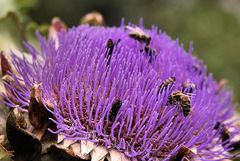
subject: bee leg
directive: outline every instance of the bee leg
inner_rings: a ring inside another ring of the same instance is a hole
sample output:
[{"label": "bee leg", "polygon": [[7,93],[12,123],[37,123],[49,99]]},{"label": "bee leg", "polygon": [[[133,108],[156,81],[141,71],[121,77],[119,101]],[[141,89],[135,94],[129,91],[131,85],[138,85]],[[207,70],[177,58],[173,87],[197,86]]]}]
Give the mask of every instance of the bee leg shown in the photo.
[{"label": "bee leg", "polygon": [[149,56],[150,56],[149,61],[149,63],[152,63],[152,51],[150,51]]}]

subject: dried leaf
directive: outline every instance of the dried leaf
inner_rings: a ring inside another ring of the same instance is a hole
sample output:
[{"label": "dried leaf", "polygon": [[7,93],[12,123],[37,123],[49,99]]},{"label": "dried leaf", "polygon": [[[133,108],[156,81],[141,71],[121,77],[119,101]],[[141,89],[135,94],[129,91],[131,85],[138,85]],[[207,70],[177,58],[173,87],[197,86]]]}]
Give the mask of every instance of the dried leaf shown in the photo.
[{"label": "dried leaf", "polygon": [[11,66],[9,62],[5,56],[3,51],[0,52],[1,66],[2,76],[4,76],[8,74],[8,72],[9,72],[13,71],[11,70]]},{"label": "dried leaf", "polygon": [[81,151],[80,153],[81,150],[80,149],[81,147],[79,143],[75,143],[71,145],[71,147],[73,151],[74,155],[78,156],[78,157],[82,158]]},{"label": "dried leaf", "polygon": [[[57,142],[57,136],[58,138],[57,134],[52,134],[50,131],[46,130],[46,131],[40,141],[41,141],[42,147],[42,154],[43,154],[47,153],[47,149],[51,147],[51,146],[56,144]],[[51,122],[48,127],[53,130],[57,130],[56,128],[56,124],[52,122]]]},{"label": "dried leaf", "polygon": [[91,161],[99,161],[103,159],[107,156],[108,152],[108,151],[105,147],[101,146],[97,146],[96,149],[95,147],[91,153]]},{"label": "dried leaf", "polygon": [[35,86],[37,87],[33,87],[31,92],[29,108],[28,107],[29,119],[30,123],[37,129],[43,129],[45,127],[46,130],[46,125],[48,125],[50,121],[49,122],[49,117],[51,117],[50,113],[47,110],[42,103],[40,98],[37,99],[35,96],[38,95],[36,96],[40,97],[40,91],[39,86]]},{"label": "dried leaf", "polygon": [[41,144],[38,139],[37,139],[32,136],[25,130],[24,129],[26,126],[26,121],[23,116],[18,110],[16,107],[15,109],[11,111],[7,119],[6,126],[7,136],[10,143],[14,151],[13,155],[15,160],[16,161],[23,161],[21,160],[28,161],[32,161],[32,160],[36,161],[40,159],[41,149]]},{"label": "dried leaf", "polygon": [[12,154],[13,153],[7,150],[1,145],[0,146],[0,161],[11,161]]},{"label": "dried leaf", "polygon": [[58,159],[58,161],[60,160],[65,161],[65,160],[68,161],[90,161],[90,158],[89,160],[85,160],[72,155],[68,152],[65,150],[58,148],[57,147],[53,145],[54,146],[52,146],[48,149],[49,155],[50,153],[51,158]]},{"label": "dried leaf", "polygon": [[4,106],[0,106],[0,144],[5,145],[7,141],[6,130],[6,122],[9,111],[10,112],[9,108],[8,108]]},{"label": "dried leaf", "polygon": [[96,146],[97,145],[93,145],[95,144],[89,141],[82,140],[81,143],[81,153],[84,157],[84,155],[88,155]]},{"label": "dried leaf", "polygon": [[63,147],[66,148],[75,143],[75,142],[76,141],[67,139],[63,141]]},{"label": "dried leaf", "polygon": [[191,161],[189,160],[193,159],[194,155],[196,155],[196,149],[194,148],[195,149],[190,149],[186,147],[183,145],[182,145],[176,155],[172,156],[170,159],[170,161],[183,161],[181,160],[187,161]]},{"label": "dried leaf", "polygon": [[[64,150],[67,153],[72,156],[83,159],[84,160],[89,160],[93,157],[91,157],[91,152],[98,146],[93,143],[88,141],[86,141],[84,140],[76,142],[76,141],[68,139],[64,139],[66,138],[62,135],[59,135],[58,138],[58,144],[55,145],[56,148]],[[105,153],[105,151],[101,151],[104,153]]]},{"label": "dried leaf", "polygon": [[64,149],[68,149],[70,146],[71,145],[75,143],[76,141],[68,139],[64,139],[62,142],[57,144],[56,146],[59,148]]},{"label": "dried leaf", "polygon": [[90,160],[91,159],[90,154],[82,155],[81,152],[81,144],[79,143],[75,143],[71,145],[71,148],[75,156],[77,156],[82,159],[85,160]]},{"label": "dried leaf", "polygon": [[110,156],[109,156],[106,158],[110,161],[130,161],[130,159],[125,156],[126,155],[122,153],[117,151],[118,150],[116,150],[113,149],[109,151]]},{"label": "dried leaf", "polygon": [[57,143],[60,143],[64,140],[65,136],[60,134],[58,134],[57,138],[58,136]]}]

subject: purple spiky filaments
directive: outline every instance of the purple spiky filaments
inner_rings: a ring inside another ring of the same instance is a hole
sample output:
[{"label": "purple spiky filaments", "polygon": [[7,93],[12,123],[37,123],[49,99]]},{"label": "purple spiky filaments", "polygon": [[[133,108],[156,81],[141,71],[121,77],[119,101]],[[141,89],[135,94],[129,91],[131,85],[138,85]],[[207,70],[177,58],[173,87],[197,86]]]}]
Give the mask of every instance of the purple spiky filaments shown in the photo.
[{"label": "purple spiky filaments", "polygon": [[[176,155],[182,146],[195,150],[196,158],[203,160],[209,160],[230,158],[231,154],[227,153],[228,147],[222,145],[220,133],[214,127],[217,122],[224,122],[226,127],[230,130],[230,140],[239,131],[231,122],[225,122],[233,117],[234,111],[230,92],[221,90],[217,82],[213,80],[212,75],[208,75],[204,64],[192,56],[192,46],[187,53],[177,40],[171,40],[167,34],[160,32],[155,26],[150,30],[146,30],[140,27],[142,31],[151,37],[149,45],[135,37],[129,36],[130,31],[123,26],[117,27],[92,27],[84,25],[70,29],[66,32],[61,32],[58,36],[59,45],[56,49],[54,41],[38,36],[41,51],[36,50],[31,45],[25,44],[26,48],[31,55],[31,59],[27,59],[27,53],[21,58],[12,54],[13,64],[18,74],[11,74],[15,82],[6,83],[12,94],[5,95],[4,103],[11,107],[24,108],[29,105],[30,92],[34,85],[39,84],[41,89],[41,98],[46,107],[54,114],[52,120],[57,124],[57,131],[50,131],[64,136],[75,141],[87,140],[103,146],[108,149],[114,149],[124,154],[128,157],[143,160],[169,160],[172,156]],[[169,103],[169,99],[175,91],[181,91],[189,100],[187,116],[183,114],[185,103],[175,99],[175,103]],[[194,84],[194,90],[189,87],[183,87],[183,83]],[[146,46],[153,50],[146,50]],[[167,80],[169,84],[164,85]]]}]

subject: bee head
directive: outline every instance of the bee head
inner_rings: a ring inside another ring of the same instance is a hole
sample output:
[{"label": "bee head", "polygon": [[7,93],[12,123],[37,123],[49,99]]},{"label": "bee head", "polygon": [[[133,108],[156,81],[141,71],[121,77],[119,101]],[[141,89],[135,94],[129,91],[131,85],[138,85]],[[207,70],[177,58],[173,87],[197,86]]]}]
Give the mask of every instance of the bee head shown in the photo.
[{"label": "bee head", "polygon": [[107,47],[112,47],[114,44],[112,39],[108,39],[107,43]]}]

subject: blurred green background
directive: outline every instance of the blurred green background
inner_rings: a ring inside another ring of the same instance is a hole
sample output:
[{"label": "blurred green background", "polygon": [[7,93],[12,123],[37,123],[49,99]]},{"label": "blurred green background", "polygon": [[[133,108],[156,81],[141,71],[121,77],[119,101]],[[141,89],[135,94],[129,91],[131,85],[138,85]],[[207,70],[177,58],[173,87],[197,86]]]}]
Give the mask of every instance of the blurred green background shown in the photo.
[{"label": "blurred green background", "polygon": [[[44,31],[44,24],[50,24],[52,17],[58,16],[69,26],[78,25],[81,17],[85,14],[92,11],[98,11],[103,14],[106,24],[111,26],[120,24],[121,18],[125,17],[126,22],[130,21],[135,23],[139,23],[139,18],[144,18],[144,23],[147,28],[153,24],[159,26],[160,29],[167,32],[173,39],[179,38],[181,43],[185,44],[185,48],[187,51],[190,41],[192,41],[195,49],[195,54],[207,64],[209,72],[212,72],[215,78],[219,80],[223,78],[228,80],[229,87],[235,92],[235,99],[238,103],[240,99],[240,12],[240,0],[154,0],[101,0],[97,1],[89,0],[0,0],[0,17],[4,16],[9,11],[14,11],[20,16],[19,20],[12,18],[15,24],[21,23],[20,31],[28,30],[32,23],[42,25]],[[28,39],[26,35],[22,34],[16,35],[16,32],[13,36]],[[16,24],[9,28],[9,24],[8,30],[16,31]],[[3,19],[0,23],[0,32],[3,32],[4,27],[1,23]],[[21,41],[19,40],[11,40],[14,41]],[[2,41],[0,37],[0,44]],[[20,45],[15,45],[19,47]]]}]

